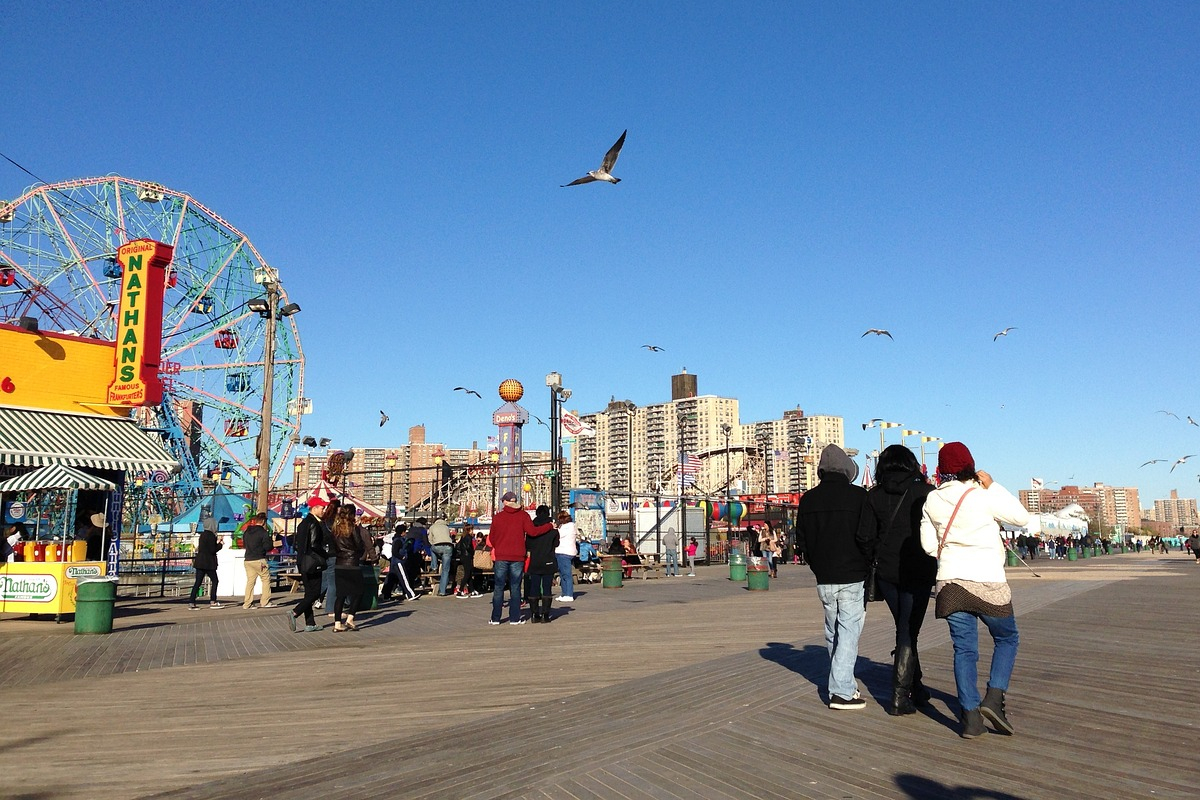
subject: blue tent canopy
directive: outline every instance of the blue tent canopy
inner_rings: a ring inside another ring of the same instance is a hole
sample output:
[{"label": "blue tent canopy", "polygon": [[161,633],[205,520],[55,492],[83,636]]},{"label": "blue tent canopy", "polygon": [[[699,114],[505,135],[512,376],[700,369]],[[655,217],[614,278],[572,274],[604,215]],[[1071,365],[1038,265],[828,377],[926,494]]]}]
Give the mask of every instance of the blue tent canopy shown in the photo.
[{"label": "blue tent canopy", "polygon": [[[219,484],[212,492],[204,496],[194,505],[172,520],[155,526],[158,531],[188,532],[194,524],[196,530],[200,530],[202,517],[212,516],[216,519],[218,532],[234,532],[241,524],[253,505],[253,501],[242,495],[230,491]],[[276,518],[279,516],[268,510],[268,518]]]}]

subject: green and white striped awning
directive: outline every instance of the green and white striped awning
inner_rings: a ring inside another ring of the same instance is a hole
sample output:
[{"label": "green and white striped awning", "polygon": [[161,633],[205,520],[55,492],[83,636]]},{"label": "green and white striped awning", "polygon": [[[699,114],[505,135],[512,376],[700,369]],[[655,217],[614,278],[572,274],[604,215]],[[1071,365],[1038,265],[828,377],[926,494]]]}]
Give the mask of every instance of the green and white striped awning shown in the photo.
[{"label": "green and white striped awning", "polygon": [[140,429],[132,419],[116,418],[0,406],[0,464],[37,467],[55,464],[117,470],[163,470],[173,473],[180,470],[180,465],[162,446],[157,439]]},{"label": "green and white striped awning", "polygon": [[114,483],[88,474],[74,468],[59,464],[54,464],[20,475],[0,483],[0,493],[11,493],[47,489],[62,489],[112,491],[117,488]]}]

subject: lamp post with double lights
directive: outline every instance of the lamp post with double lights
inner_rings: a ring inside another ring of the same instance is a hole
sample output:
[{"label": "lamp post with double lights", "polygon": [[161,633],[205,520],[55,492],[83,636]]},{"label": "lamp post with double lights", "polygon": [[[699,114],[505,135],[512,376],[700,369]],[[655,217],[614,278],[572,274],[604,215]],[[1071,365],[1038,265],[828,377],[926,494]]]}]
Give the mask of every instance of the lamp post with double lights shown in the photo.
[{"label": "lamp post with double lights", "polygon": [[723,423],[719,428],[725,439],[725,490],[727,510],[731,501],[731,478],[730,455],[730,440],[732,431],[732,427],[727,423]]},{"label": "lamp post with double lights", "polygon": [[270,480],[271,437],[275,348],[276,342],[276,326],[278,318],[285,318],[299,312],[301,307],[295,303],[279,304],[282,294],[276,271],[270,268],[263,268],[263,285],[266,292],[266,298],[255,298],[247,301],[247,308],[266,320],[266,330],[264,348],[264,383],[260,430],[257,445],[256,509],[260,514],[267,511]]},{"label": "lamp post with double lights", "polygon": [[397,456],[395,452],[389,451],[385,457],[385,462],[388,485],[388,490],[386,512],[385,530],[389,532],[391,531],[395,522],[396,512],[396,508],[393,497],[394,475],[394,470],[397,463]]},{"label": "lamp post with double lights", "polygon": [[550,392],[551,476],[552,511],[555,516],[561,508],[562,480],[561,414],[562,402],[571,397],[571,390],[562,386],[562,375],[556,371],[546,374],[545,383]]}]

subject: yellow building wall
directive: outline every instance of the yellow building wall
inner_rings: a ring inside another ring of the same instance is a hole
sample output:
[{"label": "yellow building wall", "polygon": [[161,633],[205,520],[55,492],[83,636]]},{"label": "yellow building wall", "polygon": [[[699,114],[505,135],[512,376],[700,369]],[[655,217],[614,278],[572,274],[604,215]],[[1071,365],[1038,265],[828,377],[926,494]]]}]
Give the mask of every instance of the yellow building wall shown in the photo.
[{"label": "yellow building wall", "polygon": [[115,374],[115,343],[48,332],[32,333],[15,326],[0,324],[0,405],[59,411],[81,412],[114,417],[127,417],[130,409],[106,405],[107,389]]}]

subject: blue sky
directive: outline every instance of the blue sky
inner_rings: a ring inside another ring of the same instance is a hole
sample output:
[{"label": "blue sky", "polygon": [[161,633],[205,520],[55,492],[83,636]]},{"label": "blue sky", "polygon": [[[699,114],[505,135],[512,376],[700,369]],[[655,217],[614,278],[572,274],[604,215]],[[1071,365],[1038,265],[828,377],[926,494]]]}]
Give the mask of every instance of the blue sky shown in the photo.
[{"label": "blue sky", "polygon": [[[498,382],[512,376],[526,383],[532,412],[545,416],[544,374],[560,370],[580,412],[598,411],[613,395],[644,404],[669,400],[669,376],[682,367],[699,374],[701,392],[739,397],[743,422],[778,417],[788,407],[845,416],[848,445],[869,451],[879,439],[859,423],[878,416],[970,445],[979,465],[1015,491],[1037,475],[1048,481],[1139,486],[1144,506],[1174,487],[1196,497],[1200,458],[1175,470],[1142,461],[1200,453],[1200,430],[1156,411],[1200,417],[1195,361],[1200,152],[1200,8],[1191,3],[645,3],[620,5],[584,3],[208,3],[181,10],[150,3],[54,4],[19,2],[6,7],[0,38],[7,54],[3,152],[48,181],[115,173],[185,191],[247,233],[300,305],[307,390],[316,407],[303,432],[358,446],[401,445],[409,425],[425,423],[430,439],[461,447],[487,438]],[[616,171],[623,183],[558,188],[592,168],[624,128],[630,133]],[[33,179],[0,161],[0,195],[17,196]],[[889,328],[896,340],[859,336],[868,327]],[[457,384],[479,389],[484,402],[450,391]],[[535,424],[527,442],[545,447],[546,431]]]}]

